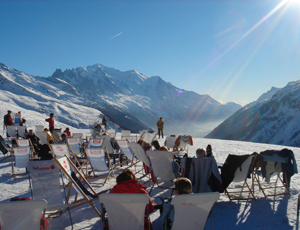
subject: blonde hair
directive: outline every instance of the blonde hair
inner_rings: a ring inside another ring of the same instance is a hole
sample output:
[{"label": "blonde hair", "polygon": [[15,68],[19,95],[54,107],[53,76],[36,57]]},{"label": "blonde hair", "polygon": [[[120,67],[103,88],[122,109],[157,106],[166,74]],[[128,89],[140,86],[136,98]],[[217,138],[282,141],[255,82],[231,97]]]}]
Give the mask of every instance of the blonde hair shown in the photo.
[{"label": "blonde hair", "polygon": [[159,149],[159,151],[168,151],[168,148],[165,146],[161,146]]},{"label": "blonde hair", "polygon": [[183,177],[176,179],[174,182],[175,190],[177,190],[178,194],[190,194],[192,191],[192,184],[191,182],[188,178]]}]

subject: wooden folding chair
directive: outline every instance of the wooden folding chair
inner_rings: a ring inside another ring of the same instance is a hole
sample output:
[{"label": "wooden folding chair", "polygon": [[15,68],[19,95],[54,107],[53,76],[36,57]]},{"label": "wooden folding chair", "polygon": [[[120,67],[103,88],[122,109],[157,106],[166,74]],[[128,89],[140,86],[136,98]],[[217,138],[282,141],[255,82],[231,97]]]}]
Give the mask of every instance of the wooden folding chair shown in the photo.
[{"label": "wooden folding chair", "polygon": [[[101,214],[99,211],[92,202],[93,202],[99,199],[99,194],[107,192],[107,190],[97,193],[95,191],[90,184],[80,172],[73,163],[68,157],[65,157],[58,159],[55,156],[54,159],[57,163],[62,171],[63,172],[70,182],[68,188],[67,195],[67,199],[70,204],[70,209],[72,209],[88,203],[101,219]],[[70,201],[70,197],[72,189],[72,186],[75,190],[75,195],[73,201]],[[78,195],[80,195],[84,198],[78,198]],[[78,173],[79,177],[76,176]],[[81,181],[82,179],[83,183]]]},{"label": "wooden folding chair", "polygon": [[[288,159],[287,157],[282,157],[278,156],[279,151],[274,151],[274,155],[268,155],[260,154],[260,159],[263,161],[259,163],[261,164],[259,165],[264,165],[264,167],[268,167],[268,165],[269,165],[276,170],[270,174],[268,178],[269,179],[265,178],[265,182],[264,182],[260,179],[263,175],[262,176],[262,171],[257,168],[256,169],[253,174],[253,182],[254,186],[258,186],[260,191],[262,192],[265,198],[275,196],[286,195],[290,195],[288,183],[285,183],[284,184],[283,177],[287,175],[283,173],[281,169],[281,164],[283,163],[287,163]],[[287,182],[288,180],[286,177],[285,180]]]},{"label": "wooden folding chair", "polygon": [[[26,175],[27,178],[27,164],[30,160],[31,150],[29,146],[27,147],[14,147],[12,151],[11,157],[12,175],[16,181],[16,179],[22,179],[25,177],[19,177],[17,176]],[[16,168],[25,168],[25,172],[17,173],[15,169]]]},{"label": "wooden folding chair", "polygon": [[[237,168],[234,174],[233,180],[232,180],[231,184],[234,183],[242,182],[243,183],[241,187],[235,188],[237,187],[228,187],[225,189],[225,193],[228,197],[230,201],[237,200],[247,200],[251,199],[256,200],[253,190],[249,185],[247,181],[249,179],[248,176],[251,175],[251,169],[253,168],[253,164],[257,155],[249,155],[247,159],[238,167]],[[243,197],[243,193],[248,193],[248,197],[244,196]],[[227,166],[230,167],[230,165]],[[224,164],[225,165],[226,161]]]},{"label": "wooden folding chair", "polygon": [[[88,148],[87,150],[86,148],[87,157],[89,158],[89,162],[93,170],[94,176],[98,178],[100,177],[104,178],[103,186],[106,182],[110,177],[112,174],[112,177],[115,177],[113,164],[112,166],[111,161],[106,149],[94,148]],[[103,172],[107,172],[107,174],[103,175],[95,175],[95,170]]]}]

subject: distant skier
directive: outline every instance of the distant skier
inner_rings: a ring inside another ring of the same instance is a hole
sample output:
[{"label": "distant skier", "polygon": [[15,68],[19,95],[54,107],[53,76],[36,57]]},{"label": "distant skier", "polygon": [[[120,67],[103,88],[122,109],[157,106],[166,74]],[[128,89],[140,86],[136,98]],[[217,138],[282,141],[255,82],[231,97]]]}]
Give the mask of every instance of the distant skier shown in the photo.
[{"label": "distant skier", "polygon": [[163,139],[163,135],[164,121],[162,119],[162,117],[159,117],[161,118],[157,121],[156,125],[157,123],[158,134],[160,139],[160,136],[161,134]]}]

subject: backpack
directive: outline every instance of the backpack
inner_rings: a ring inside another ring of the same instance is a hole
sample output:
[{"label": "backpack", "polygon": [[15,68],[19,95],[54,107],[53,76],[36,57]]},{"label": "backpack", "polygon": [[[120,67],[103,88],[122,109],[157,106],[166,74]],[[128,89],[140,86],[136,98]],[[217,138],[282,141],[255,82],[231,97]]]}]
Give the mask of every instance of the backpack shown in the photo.
[{"label": "backpack", "polygon": [[9,119],[8,115],[5,115],[4,118],[4,123],[5,125],[9,125]]}]

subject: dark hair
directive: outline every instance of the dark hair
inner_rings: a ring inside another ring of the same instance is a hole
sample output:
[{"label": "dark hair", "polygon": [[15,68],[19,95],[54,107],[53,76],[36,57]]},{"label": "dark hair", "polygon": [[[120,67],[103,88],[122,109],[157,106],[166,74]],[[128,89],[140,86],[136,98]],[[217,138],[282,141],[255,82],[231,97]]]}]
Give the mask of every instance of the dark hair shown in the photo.
[{"label": "dark hair", "polygon": [[162,117],[159,118],[162,119]]},{"label": "dark hair", "polygon": [[176,179],[174,182],[175,190],[177,190],[178,194],[190,194],[192,190],[192,185],[191,181],[188,178],[183,177]]},{"label": "dark hair", "polygon": [[50,116],[54,116],[54,113],[50,113]]},{"label": "dark hair", "polygon": [[121,173],[118,175],[116,179],[117,183],[126,181],[130,180],[134,180],[134,176],[132,170],[128,169],[125,170]]},{"label": "dark hair", "polygon": [[62,133],[61,136],[61,137],[65,136],[63,137],[67,137],[67,134],[66,133]]}]

